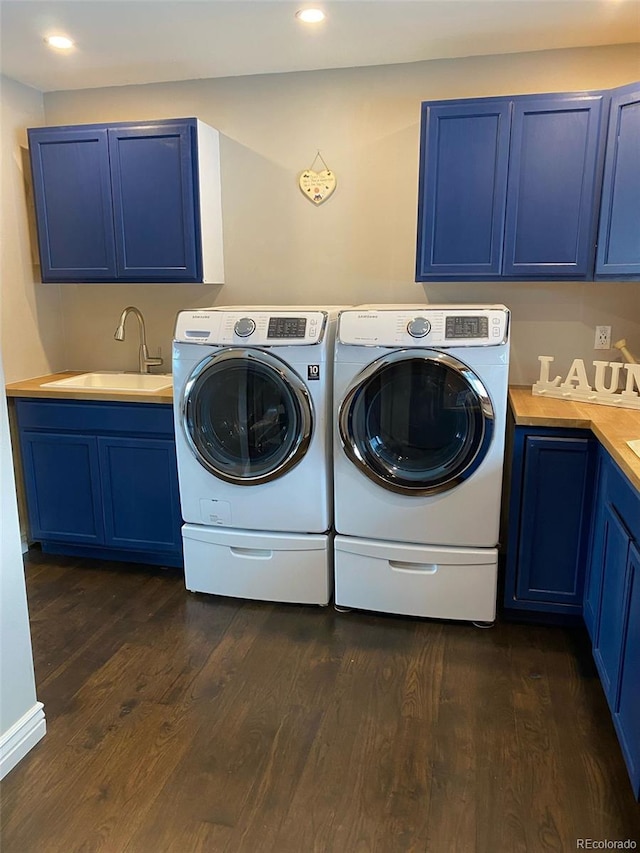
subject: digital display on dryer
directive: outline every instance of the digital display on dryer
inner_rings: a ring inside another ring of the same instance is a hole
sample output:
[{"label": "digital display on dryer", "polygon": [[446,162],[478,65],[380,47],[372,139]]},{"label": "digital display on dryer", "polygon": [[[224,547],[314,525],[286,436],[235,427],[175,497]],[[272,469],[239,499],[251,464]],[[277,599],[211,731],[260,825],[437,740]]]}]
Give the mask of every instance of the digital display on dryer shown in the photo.
[{"label": "digital display on dryer", "polygon": [[307,318],[294,317],[270,317],[267,334],[267,338],[305,338]]},{"label": "digital display on dryer", "polygon": [[488,318],[485,316],[446,316],[445,337],[448,339],[467,339],[488,338]]}]

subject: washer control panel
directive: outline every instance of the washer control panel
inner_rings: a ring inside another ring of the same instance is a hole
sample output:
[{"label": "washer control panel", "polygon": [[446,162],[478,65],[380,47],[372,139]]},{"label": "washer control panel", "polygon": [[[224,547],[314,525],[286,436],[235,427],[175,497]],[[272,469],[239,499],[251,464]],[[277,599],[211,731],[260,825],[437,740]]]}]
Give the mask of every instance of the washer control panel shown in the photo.
[{"label": "washer control panel", "polygon": [[267,337],[271,339],[304,339],[306,335],[307,321],[307,317],[291,317],[278,316],[269,318]]},{"label": "washer control panel", "polygon": [[367,307],[343,310],[339,315],[338,342],[345,344],[380,346],[433,346],[442,347],[493,346],[506,344],[508,340],[509,322],[509,310],[503,305],[479,306],[427,306]]},{"label": "washer control panel", "polygon": [[489,337],[489,318],[485,315],[447,315],[445,319],[445,337],[449,340],[483,339]]},{"label": "washer control panel", "polygon": [[175,342],[189,342],[221,345],[246,344],[253,346],[310,345],[321,343],[324,337],[328,320],[328,311],[301,309],[297,312],[295,308],[286,310],[253,310],[246,308],[237,310],[213,309],[204,309],[197,311],[182,311],[178,314],[174,336]]}]

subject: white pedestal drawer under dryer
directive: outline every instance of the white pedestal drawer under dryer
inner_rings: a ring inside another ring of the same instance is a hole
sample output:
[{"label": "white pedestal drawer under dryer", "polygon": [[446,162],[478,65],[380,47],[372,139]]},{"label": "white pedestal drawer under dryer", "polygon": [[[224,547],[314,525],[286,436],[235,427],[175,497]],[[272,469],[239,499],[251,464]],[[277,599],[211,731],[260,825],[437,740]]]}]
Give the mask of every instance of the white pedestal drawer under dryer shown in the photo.
[{"label": "white pedestal drawer under dryer", "polygon": [[340,313],[334,363],[335,602],[338,606],[417,616],[491,622],[496,613],[498,541],[507,403],[509,354],[509,311],[503,306],[443,305],[379,306],[348,309]]}]

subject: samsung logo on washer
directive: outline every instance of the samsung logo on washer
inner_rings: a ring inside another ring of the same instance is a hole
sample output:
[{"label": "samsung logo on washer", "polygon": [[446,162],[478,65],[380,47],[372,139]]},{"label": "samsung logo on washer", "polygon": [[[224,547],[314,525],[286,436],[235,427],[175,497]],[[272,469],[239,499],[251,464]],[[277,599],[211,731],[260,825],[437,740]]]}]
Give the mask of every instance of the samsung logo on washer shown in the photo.
[{"label": "samsung logo on washer", "polygon": [[374,313],[368,313],[364,314],[358,314],[357,317],[359,319],[375,319],[379,316],[378,315]]}]

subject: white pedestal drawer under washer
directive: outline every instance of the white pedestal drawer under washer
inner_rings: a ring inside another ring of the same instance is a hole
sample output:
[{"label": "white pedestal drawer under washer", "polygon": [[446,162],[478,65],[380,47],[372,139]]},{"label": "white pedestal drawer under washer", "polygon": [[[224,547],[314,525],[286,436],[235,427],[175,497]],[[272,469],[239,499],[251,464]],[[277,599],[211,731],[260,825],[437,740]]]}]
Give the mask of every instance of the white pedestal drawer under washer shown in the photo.
[{"label": "white pedestal drawer under washer", "polygon": [[504,306],[445,305],[379,306],[343,310],[340,315],[334,362],[335,602],[338,606],[412,615],[490,622],[495,618],[498,540],[507,403],[509,351],[509,312]]},{"label": "white pedestal drawer under washer", "polygon": [[331,408],[332,360],[337,310],[313,307],[277,307],[232,307],[180,312],[177,318],[173,351],[174,405],[179,482],[182,511],[186,585],[190,590],[266,600],[327,604],[333,580],[331,535],[333,508],[331,485]]}]

